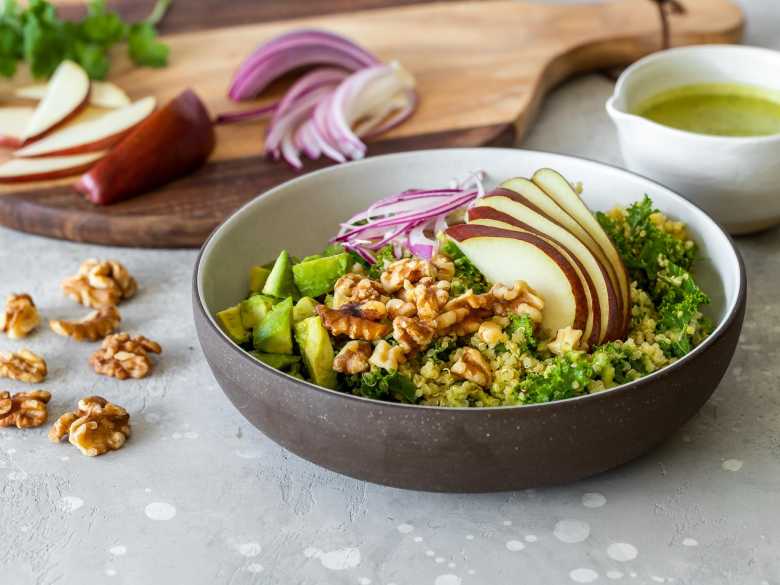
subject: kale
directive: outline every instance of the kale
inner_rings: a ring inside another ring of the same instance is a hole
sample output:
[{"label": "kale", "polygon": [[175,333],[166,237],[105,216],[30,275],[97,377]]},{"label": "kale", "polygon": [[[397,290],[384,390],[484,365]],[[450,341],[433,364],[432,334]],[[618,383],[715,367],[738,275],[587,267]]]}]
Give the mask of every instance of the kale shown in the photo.
[{"label": "kale", "polygon": [[452,353],[458,346],[456,337],[450,336],[437,338],[425,352],[423,358],[423,362],[431,359],[442,362],[446,362]]},{"label": "kale", "polygon": [[[664,332],[667,339],[659,339],[659,344],[666,354],[675,357],[681,357],[689,352],[695,343],[693,338],[697,333],[696,323],[700,316],[700,306],[710,302],[709,298],[696,284],[691,274],[674,264],[669,264],[666,269],[659,273],[656,285],[656,295],[660,300],[657,305],[659,314],[658,329]],[[705,322],[704,327],[705,331],[711,329],[711,325]]]},{"label": "kale", "polygon": [[376,262],[368,269],[368,277],[377,281],[384,270],[387,264],[396,260],[394,249],[392,244],[388,244],[382,248],[375,254]]},{"label": "kale", "polygon": [[554,358],[542,373],[529,373],[523,381],[519,383],[517,388],[523,396],[523,403],[541,403],[569,398],[586,393],[590,382],[593,378],[594,372],[589,360],[584,355],[577,353],[571,353],[565,356]]},{"label": "kale", "polygon": [[445,239],[441,242],[440,249],[441,253],[450,258],[455,266],[455,274],[452,280],[450,291],[453,296],[459,295],[471,289],[475,294],[480,294],[486,292],[489,288],[488,284],[484,276],[470,261],[453,240],[449,239]]},{"label": "kale", "polygon": [[373,367],[372,370],[363,374],[344,376],[342,380],[342,388],[358,396],[380,400],[387,400],[396,399],[402,402],[415,403],[417,399],[415,385],[410,379],[394,370],[385,370]]},{"label": "kale", "polygon": [[606,388],[625,383],[637,378],[641,374],[649,373],[646,368],[642,359],[636,359],[631,356],[623,344],[619,342],[610,342],[598,347],[591,356],[590,361],[594,374],[594,380],[601,380]]},{"label": "kale", "polygon": [[512,314],[509,316],[510,322],[506,330],[507,335],[520,346],[520,353],[531,352],[537,350],[538,342],[535,336],[535,324],[528,314]]}]

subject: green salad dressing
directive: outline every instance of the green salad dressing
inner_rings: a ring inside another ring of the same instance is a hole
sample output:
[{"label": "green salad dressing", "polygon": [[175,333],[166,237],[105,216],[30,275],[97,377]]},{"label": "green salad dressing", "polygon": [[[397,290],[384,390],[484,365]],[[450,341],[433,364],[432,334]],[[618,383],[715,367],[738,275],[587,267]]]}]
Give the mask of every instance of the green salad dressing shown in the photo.
[{"label": "green salad dressing", "polygon": [[666,126],[695,133],[723,136],[762,136],[780,133],[780,93],[760,87],[737,84],[699,84],[679,87],[656,95],[640,104],[633,113]]}]

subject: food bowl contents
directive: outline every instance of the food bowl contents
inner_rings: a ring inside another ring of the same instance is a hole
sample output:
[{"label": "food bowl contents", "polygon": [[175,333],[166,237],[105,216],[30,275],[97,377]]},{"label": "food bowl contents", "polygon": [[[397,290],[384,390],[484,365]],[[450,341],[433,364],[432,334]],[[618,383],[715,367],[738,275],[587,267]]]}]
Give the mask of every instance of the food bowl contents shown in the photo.
[{"label": "food bowl contents", "polygon": [[217,118],[220,123],[238,122],[257,118],[270,117],[265,140],[265,153],[276,160],[283,160],[296,169],[302,169],[301,152],[314,161],[323,156],[337,162],[364,158],[366,150],[364,139],[382,134],[406,120],[413,112],[417,103],[414,78],[397,62],[384,64],[374,55],[345,37],[326,31],[304,29],[282,34],[256,49],[241,65],[231,84],[229,95],[233,100],[241,101],[258,97],[273,81],[295,70],[315,66],[297,80],[279,101],[250,110],[223,114]]},{"label": "food bowl contents", "polygon": [[0,427],[9,427],[14,426],[19,429],[37,427],[43,425],[48,417],[47,404],[51,398],[51,394],[44,390],[26,392],[18,392],[12,395],[6,391],[0,392]]},{"label": "food bowl contents", "polygon": [[8,378],[12,380],[28,383],[39,383],[45,380],[48,373],[47,365],[44,358],[27,349],[21,349],[20,351],[8,353],[0,352],[0,378]]},{"label": "food bowl contents", "polygon": [[101,455],[110,451],[122,448],[131,434],[131,429],[129,421],[130,416],[124,408],[109,402],[105,398],[98,396],[89,396],[79,400],[76,410],[62,415],[54,424],[49,431],[49,439],[55,443],[61,442],[63,438],[67,437],[69,442],[80,450],[83,455],[92,457]]},{"label": "food bowl contents", "polygon": [[40,317],[37,309],[32,297],[28,294],[11,294],[7,299],[3,313],[0,313],[0,332],[4,333],[11,339],[20,339],[25,337],[37,328],[40,323]]},{"label": "food bowl contents", "polygon": [[100,205],[112,204],[151,190],[197,170],[205,164],[215,147],[216,139],[210,116],[200,98],[192,90],[186,90],[147,118],[78,181],[75,188],[93,203]]},{"label": "food bowl contents", "polygon": [[125,380],[129,378],[138,379],[143,378],[150,374],[154,366],[150,354],[159,354],[163,351],[159,344],[141,335],[132,336],[127,333],[111,334],[103,340],[101,348],[94,352],[90,359],[90,364],[96,373],[116,378],[120,380]]},{"label": "food bowl contents", "polygon": [[723,136],[761,136],[780,134],[780,93],[752,85],[728,83],[711,83],[708,84],[687,85],[668,90],[652,97],[637,105],[634,113],[657,123],[674,128],[696,133]]},{"label": "food bowl contents", "polygon": [[115,306],[110,306],[94,311],[85,317],[77,321],[63,320],[50,320],[49,324],[51,329],[59,335],[72,338],[76,341],[97,341],[114,332],[121,322],[121,316],[118,310]]},{"label": "food bowl contents", "polygon": [[713,327],[700,310],[709,300],[691,276],[697,248],[682,224],[664,217],[647,197],[626,208],[593,215],[575,188],[557,172],[543,168],[530,179],[514,178],[485,194],[479,173],[447,189],[409,191],[383,199],[348,220],[322,253],[298,259],[283,250],[274,262],[250,268],[248,297],[216,314],[218,322],[229,337],[258,360],[291,375],[328,388],[370,398],[423,405],[477,407],[539,403],[596,392],[640,378],[678,360],[703,340]]}]

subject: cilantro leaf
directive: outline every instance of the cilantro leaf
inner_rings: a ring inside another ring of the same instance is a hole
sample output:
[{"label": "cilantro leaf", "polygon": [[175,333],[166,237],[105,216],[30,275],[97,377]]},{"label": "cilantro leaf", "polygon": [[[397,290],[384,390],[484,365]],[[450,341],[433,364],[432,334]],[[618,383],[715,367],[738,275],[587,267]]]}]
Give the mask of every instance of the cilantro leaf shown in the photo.
[{"label": "cilantro leaf", "polygon": [[132,26],[128,35],[128,48],[131,59],[138,65],[158,68],[166,66],[170,47],[157,41],[157,34],[153,25],[143,22]]}]

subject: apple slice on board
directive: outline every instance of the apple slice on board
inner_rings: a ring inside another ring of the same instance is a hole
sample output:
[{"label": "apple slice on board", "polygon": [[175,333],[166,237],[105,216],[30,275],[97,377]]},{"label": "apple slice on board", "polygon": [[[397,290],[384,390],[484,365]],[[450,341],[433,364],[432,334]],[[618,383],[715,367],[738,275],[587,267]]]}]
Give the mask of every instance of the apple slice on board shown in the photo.
[{"label": "apple slice on board", "polygon": [[[119,87],[111,82],[99,81],[92,81],[90,86],[89,99],[89,104],[96,107],[111,109],[122,107],[130,104],[131,101],[125,92]],[[47,84],[37,84],[18,88],[14,92],[14,97],[32,100],[41,100],[45,96],[47,89]]]},{"label": "apple slice on board", "polygon": [[66,121],[87,104],[90,88],[90,81],[85,71],[77,64],[66,59],[57,68],[48,83],[46,93],[38,105],[21,137],[23,143],[31,142]]},{"label": "apple slice on board", "polygon": [[74,118],[74,122],[52,132],[43,138],[24,147],[14,153],[18,157],[57,156],[103,150],[122,139],[126,134],[150,115],[154,110],[157,100],[153,97],[147,97],[121,108],[108,111],[96,117],[89,116],[85,122],[79,122],[80,115]]},{"label": "apple slice on board", "polygon": [[12,159],[0,165],[0,183],[12,183],[49,180],[76,175],[83,172],[93,165],[97,160],[104,156],[104,152],[68,156],[39,158],[35,159]]},{"label": "apple slice on board", "polygon": [[460,224],[447,229],[446,234],[453,239],[468,258],[486,278],[490,282],[510,285],[519,280],[524,280],[539,293],[544,301],[542,328],[554,335],[560,329],[569,326],[581,330],[585,329],[588,312],[586,297],[582,284],[572,264],[553,246],[543,239],[531,233],[480,225]]},{"label": "apple slice on board", "polygon": [[191,173],[206,163],[215,145],[215,133],[209,114],[199,97],[192,90],[186,90],[160,109],[153,113],[113,148],[109,154],[78,181],[75,188],[95,204],[108,205],[154,189],[184,175]]},{"label": "apple slice on board", "polygon": [[0,146],[19,147],[22,141],[21,138],[35,109],[28,107],[5,107],[0,109]]},{"label": "apple slice on board", "polygon": [[544,234],[555,240],[568,249],[581,265],[592,294],[598,300],[599,318],[598,339],[584,335],[591,345],[620,338],[621,334],[622,317],[619,293],[614,286],[607,270],[595,255],[575,236],[560,225],[549,219],[537,211],[514,199],[500,195],[506,190],[498,189],[478,200],[477,205],[469,211],[469,221],[480,219],[492,219],[502,221],[514,226]]},{"label": "apple slice on board", "polygon": [[607,256],[614,268],[617,276],[624,304],[624,334],[628,330],[630,318],[630,285],[627,272],[620,256],[612,242],[589,209],[567,180],[557,172],[551,169],[540,169],[532,176],[532,181],[548,194],[551,198],[584,228],[588,231]]}]

